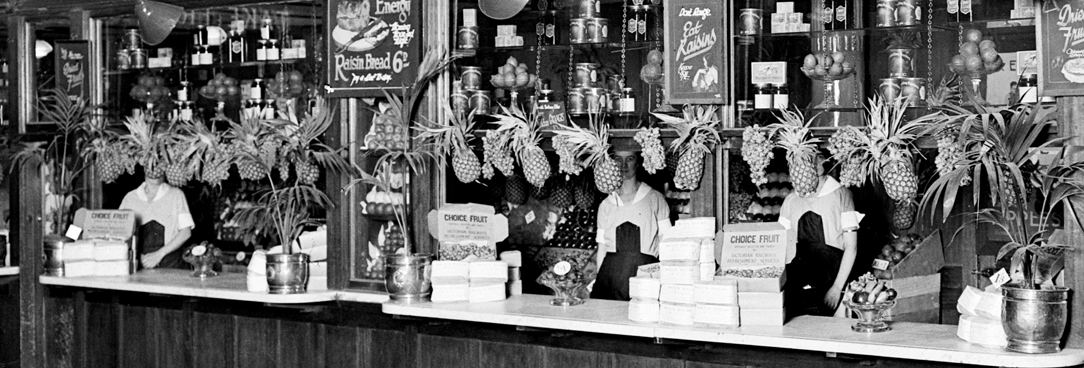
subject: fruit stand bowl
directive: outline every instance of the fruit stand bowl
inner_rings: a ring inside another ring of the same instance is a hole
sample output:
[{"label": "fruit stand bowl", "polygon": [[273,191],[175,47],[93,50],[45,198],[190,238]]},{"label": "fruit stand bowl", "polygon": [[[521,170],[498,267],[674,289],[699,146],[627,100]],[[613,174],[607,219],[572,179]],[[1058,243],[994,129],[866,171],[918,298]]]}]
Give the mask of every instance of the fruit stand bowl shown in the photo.
[{"label": "fruit stand bowl", "polygon": [[858,315],[858,322],[851,327],[852,331],[868,333],[889,331],[892,328],[883,320],[883,312],[895,305],[895,300],[880,303],[868,304],[855,303],[848,301],[844,302],[847,307]]},{"label": "fruit stand bowl", "polygon": [[816,73],[814,69],[805,68],[804,66],[799,69],[809,78],[817,81],[828,82],[845,79],[856,73],[854,68],[846,68],[841,72],[835,75],[829,74],[820,75]]},{"label": "fruit stand bowl", "polygon": [[584,299],[581,296],[587,283],[582,280],[556,280],[548,279],[544,280],[540,278],[539,282],[543,285],[553,290],[555,298],[550,301],[551,306],[576,306],[584,303]]}]

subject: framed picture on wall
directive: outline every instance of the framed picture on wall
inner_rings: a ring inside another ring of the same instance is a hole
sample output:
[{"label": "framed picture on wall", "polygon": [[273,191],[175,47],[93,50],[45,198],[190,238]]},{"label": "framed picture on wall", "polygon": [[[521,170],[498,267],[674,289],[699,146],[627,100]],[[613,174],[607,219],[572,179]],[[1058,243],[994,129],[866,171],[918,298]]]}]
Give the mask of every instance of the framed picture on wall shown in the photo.
[{"label": "framed picture on wall", "polygon": [[727,97],[727,73],[728,69],[724,38],[727,34],[727,19],[724,2],[707,0],[667,0],[664,5],[665,58],[664,65],[666,98],[669,104],[723,104]]}]

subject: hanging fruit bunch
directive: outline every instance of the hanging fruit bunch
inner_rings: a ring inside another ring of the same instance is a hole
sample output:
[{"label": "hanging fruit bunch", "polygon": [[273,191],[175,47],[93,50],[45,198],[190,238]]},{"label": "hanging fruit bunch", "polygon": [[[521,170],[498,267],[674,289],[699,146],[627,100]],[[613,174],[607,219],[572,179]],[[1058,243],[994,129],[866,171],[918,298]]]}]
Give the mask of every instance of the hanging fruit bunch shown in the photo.
[{"label": "hanging fruit bunch", "polygon": [[506,60],[506,64],[498,67],[498,73],[491,76],[490,82],[494,87],[508,89],[514,89],[516,90],[526,88],[535,84],[537,80],[537,75],[528,72],[526,64],[520,63],[513,57],[510,57]]},{"label": "hanging fruit bunch", "polygon": [[741,152],[743,160],[749,165],[750,174],[750,178],[753,183],[758,186],[767,183],[766,169],[774,157],[772,150],[772,144],[768,136],[768,130],[757,125],[747,126],[743,131],[743,138]]},{"label": "hanging fruit bunch", "polygon": [[665,167],[665,152],[660,137],[660,132],[658,128],[642,128],[635,134],[634,138],[640,145],[642,149],[643,162],[643,166],[646,172],[650,174],[654,174]]},{"label": "hanging fruit bunch", "polygon": [[777,117],[780,121],[769,126],[772,136],[776,137],[775,147],[786,150],[789,175],[796,193],[804,197],[814,193],[819,185],[818,171],[814,161],[817,151],[817,145],[821,140],[811,136],[809,126],[812,121],[807,122],[800,110],[781,110],[782,115]]},{"label": "hanging fruit bunch", "polygon": [[267,90],[272,98],[283,98],[287,99],[292,98],[299,97],[305,94],[306,88],[303,82],[303,76],[301,72],[297,70],[281,71],[275,75],[275,77],[267,83]]},{"label": "hanging fruit bunch", "polygon": [[200,137],[194,134],[195,125],[204,125],[201,123],[177,122],[164,137],[164,150],[165,154],[164,159],[166,181],[176,187],[181,187],[186,185],[198,171],[200,162],[199,157],[200,151],[205,148],[201,143]]},{"label": "hanging fruit bunch", "polygon": [[252,119],[241,116],[241,123],[231,123],[227,133],[232,145],[229,151],[235,155],[232,161],[236,164],[240,177],[245,180],[261,180],[268,177],[278,158],[278,151],[282,143],[280,137],[274,133],[274,129],[269,120]]},{"label": "hanging fruit bunch", "polygon": [[583,158],[579,166],[592,168],[595,185],[599,192],[606,193],[611,193],[617,190],[622,183],[620,171],[617,163],[610,155],[610,148],[608,128],[604,121],[604,116],[600,113],[591,115],[588,128],[582,128],[576,125],[570,125],[556,131],[556,135],[567,137],[567,141],[571,148],[574,157]]},{"label": "hanging fruit bunch", "polygon": [[640,72],[641,79],[645,82],[651,84],[656,84],[661,83],[663,76],[663,54],[658,49],[654,49],[648,52],[646,61]]},{"label": "hanging fruit bunch", "polygon": [[491,179],[495,174],[495,169],[500,171],[506,177],[510,177],[514,171],[514,159],[512,158],[510,146],[511,136],[511,131],[500,132],[496,131],[491,131],[482,138],[483,144],[483,162],[481,170],[482,176],[486,179]]},{"label": "hanging fruit bunch", "polygon": [[200,165],[199,180],[211,186],[218,186],[229,177],[229,169],[232,164],[234,154],[229,150],[232,146],[227,143],[225,132],[221,132],[209,129],[206,125],[200,122],[192,124],[194,134],[198,139],[198,144],[202,146],[199,156]]},{"label": "hanging fruit bunch", "polygon": [[165,166],[164,160],[165,152],[165,134],[157,129],[156,124],[152,116],[137,111],[133,116],[126,117],[125,126],[128,132],[119,137],[120,149],[121,154],[130,158],[132,162],[143,167],[145,174],[151,177],[160,177],[164,174]]},{"label": "hanging fruit bunch", "polygon": [[135,163],[132,159],[122,143],[117,133],[111,130],[103,129],[93,129],[92,131],[101,135],[91,140],[90,153],[94,158],[95,164],[100,180],[107,183],[113,182],[126,172],[130,174],[134,172]]},{"label": "hanging fruit bunch", "polygon": [[234,78],[226,76],[224,73],[216,73],[214,77],[207,84],[199,89],[199,92],[202,97],[218,101],[224,101],[229,97],[238,96],[240,93],[240,89],[238,85],[238,81]]},{"label": "hanging fruit bunch", "polygon": [[129,96],[135,100],[145,104],[155,104],[163,102],[170,99],[170,91],[165,85],[165,80],[162,76],[145,75],[140,76],[137,80],[137,84],[132,87],[130,91]]},{"label": "hanging fruit bunch", "polygon": [[558,167],[560,173],[566,174],[566,178],[569,176],[579,175],[584,168],[581,163],[576,157],[574,144],[570,141],[568,136],[562,135],[556,135],[551,141],[559,159]]},{"label": "hanging fruit bunch", "polygon": [[833,159],[841,165],[840,180],[840,185],[851,187],[856,187],[862,185],[866,180],[865,165],[869,152],[865,150],[860,150],[859,147],[868,146],[867,138],[864,132],[853,126],[845,126],[838,130],[829,138],[828,145],[828,149],[831,154]]},{"label": "hanging fruit bunch", "polygon": [[284,182],[289,176],[289,165],[292,164],[295,178],[301,185],[313,185],[320,178],[321,168],[337,172],[344,172],[349,169],[349,165],[341,155],[341,150],[334,149],[323,143],[320,137],[324,136],[334,119],[332,112],[325,99],[318,97],[316,101],[316,108],[304,115],[302,119],[280,120],[275,120],[281,128],[275,130],[280,133],[269,135],[261,145],[261,151],[266,146],[273,146],[278,147],[277,169],[281,178]]},{"label": "hanging fruit bunch", "polygon": [[511,131],[511,145],[523,171],[525,177],[530,184],[536,187],[542,187],[551,174],[551,168],[543,150],[539,145],[541,139],[540,124],[535,113],[529,118],[518,108],[509,109],[502,107],[503,113],[497,114],[499,127],[498,131]]},{"label": "hanging fruit bunch", "polygon": [[436,149],[438,160],[442,166],[446,164],[445,158],[451,156],[452,168],[458,180],[464,183],[470,183],[476,181],[481,175],[481,165],[476,154],[469,145],[469,141],[473,139],[474,117],[473,110],[469,116],[463,118],[453,112],[450,105],[445,104],[446,113],[449,118],[448,122],[442,123],[436,122],[420,123],[422,131],[419,135],[419,140],[424,144],[432,145]]},{"label": "hanging fruit bunch", "polygon": [[[935,137],[937,148],[937,155],[935,158],[935,164],[938,170],[939,176],[949,176],[953,170],[957,169],[957,162],[963,157],[964,147],[959,137],[960,133],[960,127],[955,125],[947,125],[936,132]],[[963,175],[959,184],[965,186],[970,184],[971,180],[971,175]]]},{"label": "hanging fruit bunch", "polygon": [[664,123],[674,127],[680,135],[671,145],[670,150],[678,154],[673,182],[678,190],[697,190],[703,174],[705,155],[710,154],[713,146],[721,140],[717,128],[720,121],[717,116],[717,107],[710,105],[686,105],[683,110],[683,117],[679,118],[659,113],[652,113]]},{"label": "hanging fruit bunch", "polygon": [[959,47],[959,54],[953,56],[951,63],[951,70],[957,74],[966,75],[984,75],[996,72],[1004,67],[1004,62],[1000,56],[996,49],[996,44],[991,40],[984,40],[982,32],[976,29],[969,29],[964,32],[964,42]]}]

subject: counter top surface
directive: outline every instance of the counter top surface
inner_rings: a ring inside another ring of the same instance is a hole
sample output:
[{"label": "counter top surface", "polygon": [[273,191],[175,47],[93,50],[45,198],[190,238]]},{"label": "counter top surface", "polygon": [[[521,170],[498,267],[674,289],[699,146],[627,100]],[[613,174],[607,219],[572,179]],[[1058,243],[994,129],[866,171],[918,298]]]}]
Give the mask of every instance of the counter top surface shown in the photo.
[{"label": "counter top surface", "polygon": [[19,267],[17,266],[11,266],[7,267],[0,267],[0,276],[9,276],[18,275],[19,273]]},{"label": "counter top surface", "polygon": [[555,307],[549,305],[550,295],[518,295],[501,302],[469,303],[433,303],[407,304],[385,303],[382,308],[385,313],[409,316],[467,321],[632,336],[816,351],[880,357],[1004,367],[1063,367],[1084,364],[1084,349],[1066,349],[1059,353],[1032,355],[1008,352],[1002,349],[984,347],[968,343],[956,337],[956,326],[895,322],[889,332],[867,334],[852,332],[853,319],[805,316],[792,319],[783,326],[753,326],[733,327],[683,326],[655,323],[637,323],[627,319],[627,302],[603,300],[587,300],[585,304],[573,307]]},{"label": "counter top surface", "polygon": [[67,277],[39,276],[40,283],[47,285],[78,287],[193,297],[277,304],[296,304],[328,302],[338,300],[358,302],[380,303],[388,300],[387,295],[382,293],[347,292],[325,290],[308,292],[301,294],[280,295],[264,292],[251,292],[247,290],[247,282],[245,274],[223,273],[213,277],[202,279],[189,276],[190,271],[182,270],[163,269],[159,270],[145,270],[128,276],[106,277]]}]

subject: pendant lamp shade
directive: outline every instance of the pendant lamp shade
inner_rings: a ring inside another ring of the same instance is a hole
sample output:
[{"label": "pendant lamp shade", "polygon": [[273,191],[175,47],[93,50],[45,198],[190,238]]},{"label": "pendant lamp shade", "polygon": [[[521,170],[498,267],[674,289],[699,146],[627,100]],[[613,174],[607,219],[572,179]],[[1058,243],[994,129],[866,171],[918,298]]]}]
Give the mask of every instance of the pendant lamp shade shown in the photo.
[{"label": "pendant lamp shade", "polygon": [[488,17],[497,20],[504,20],[510,18],[520,12],[528,2],[527,0],[479,0],[479,7],[482,13]]},{"label": "pendant lamp shade", "polygon": [[149,0],[137,0],[135,7],[135,12],[138,22],[141,36],[143,42],[149,45],[156,45],[162,42],[171,32],[184,13],[184,9],[180,6]]}]

